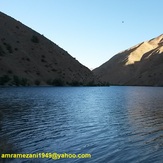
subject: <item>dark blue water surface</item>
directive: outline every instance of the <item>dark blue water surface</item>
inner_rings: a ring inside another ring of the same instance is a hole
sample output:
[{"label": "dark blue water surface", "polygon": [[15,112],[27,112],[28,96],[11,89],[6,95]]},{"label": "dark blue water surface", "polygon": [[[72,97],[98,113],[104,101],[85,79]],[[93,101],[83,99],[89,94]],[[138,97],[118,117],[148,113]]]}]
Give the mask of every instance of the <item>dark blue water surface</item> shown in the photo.
[{"label": "dark blue water surface", "polygon": [[158,162],[163,162],[163,88],[155,87],[26,87],[20,88],[0,88],[0,142],[4,149],[0,152],[17,153],[33,153],[50,152],[78,154],[83,153],[89,153],[93,156],[88,159],[62,159],[58,160],[48,159],[20,159],[6,160],[6,162],[71,162],[77,163],[82,162],[92,162],[103,163],[107,162],[116,163],[145,162],[149,163]]}]

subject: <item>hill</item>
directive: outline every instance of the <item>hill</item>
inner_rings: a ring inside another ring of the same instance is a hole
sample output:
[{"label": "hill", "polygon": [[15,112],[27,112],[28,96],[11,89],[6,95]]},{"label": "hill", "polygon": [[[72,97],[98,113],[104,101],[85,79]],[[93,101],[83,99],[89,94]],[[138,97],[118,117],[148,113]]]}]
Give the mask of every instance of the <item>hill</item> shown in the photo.
[{"label": "hill", "polygon": [[157,37],[148,41],[143,42],[126,50],[119,53],[114,56],[108,61],[99,67],[93,70],[93,72],[98,78],[100,80],[103,82],[108,82],[112,85],[128,85],[149,86],[163,86],[163,71],[162,73],[163,67],[163,35],[161,35]]},{"label": "hill", "polygon": [[81,64],[66,51],[42,35],[9,16],[5,15],[4,13],[0,12],[0,85],[88,85],[94,81],[93,73],[86,67]]}]

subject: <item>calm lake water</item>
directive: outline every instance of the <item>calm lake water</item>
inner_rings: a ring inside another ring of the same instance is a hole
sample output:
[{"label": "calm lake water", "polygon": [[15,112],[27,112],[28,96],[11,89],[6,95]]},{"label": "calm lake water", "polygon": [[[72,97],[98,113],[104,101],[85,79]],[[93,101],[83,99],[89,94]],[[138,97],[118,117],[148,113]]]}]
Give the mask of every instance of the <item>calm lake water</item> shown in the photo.
[{"label": "calm lake water", "polygon": [[163,162],[163,88],[157,87],[72,87],[27,87],[22,88],[0,88],[0,143],[3,144],[4,148],[3,152],[22,153],[35,153],[50,152],[78,154],[83,153],[90,153],[93,158],[85,159],[62,159],[55,161],[51,159],[21,159],[9,160],[12,162],[65,162],[70,162],[78,163],[83,162],[110,163],[121,163],[142,162],[144,163]]}]

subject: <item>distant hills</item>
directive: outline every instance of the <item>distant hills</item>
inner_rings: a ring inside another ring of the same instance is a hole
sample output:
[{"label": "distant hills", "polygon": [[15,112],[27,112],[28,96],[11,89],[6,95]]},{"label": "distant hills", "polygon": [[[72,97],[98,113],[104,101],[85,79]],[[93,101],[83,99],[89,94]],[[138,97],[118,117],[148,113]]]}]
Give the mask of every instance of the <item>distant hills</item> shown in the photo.
[{"label": "distant hills", "polygon": [[40,34],[16,20],[8,16],[1,12],[0,13],[0,85],[17,85],[15,86],[24,85],[22,86],[31,85],[54,85],[58,86],[65,85],[94,85],[94,77],[92,72],[88,68],[84,66],[74,58],[66,51],[58,46],[54,43]]},{"label": "distant hills", "polygon": [[134,86],[132,85],[143,86],[163,86],[163,35],[161,35],[157,37],[148,41],[143,42],[137,45],[119,53],[111,58],[111,59],[99,67],[93,70],[93,72],[101,82],[108,82],[112,85],[129,85]]}]

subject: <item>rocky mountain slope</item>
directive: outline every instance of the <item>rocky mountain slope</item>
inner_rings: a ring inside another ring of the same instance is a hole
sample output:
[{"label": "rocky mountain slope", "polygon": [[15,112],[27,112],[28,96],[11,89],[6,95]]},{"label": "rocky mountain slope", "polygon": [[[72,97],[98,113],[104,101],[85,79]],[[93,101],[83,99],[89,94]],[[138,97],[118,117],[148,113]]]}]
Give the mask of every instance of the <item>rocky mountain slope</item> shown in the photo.
[{"label": "rocky mountain slope", "polygon": [[81,64],[74,58],[71,56],[64,50],[51,41],[46,38],[42,35],[33,30],[14,19],[0,12],[0,85],[88,85],[94,81],[93,73],[87,68]]},{"label": "rocky mountain slope", "polygon": [[111,59],[99,67],[93,70],[93,72],[100,80],[104,82],[108,82],[113,85],[132,85],[153,86],[163,86],[163,35],[161,35],[151,40],[143,42],[131,48],[119,53],[111,58]]}]

